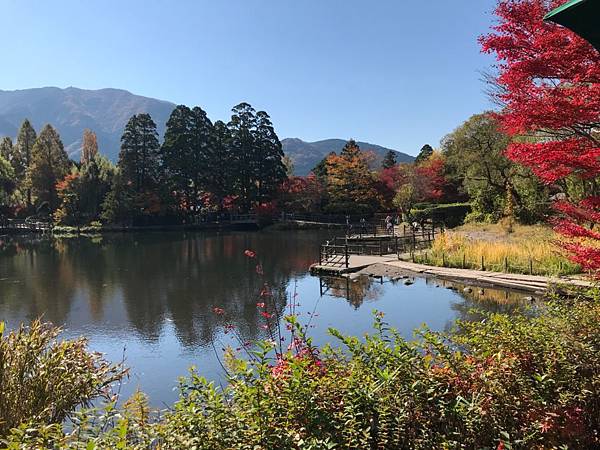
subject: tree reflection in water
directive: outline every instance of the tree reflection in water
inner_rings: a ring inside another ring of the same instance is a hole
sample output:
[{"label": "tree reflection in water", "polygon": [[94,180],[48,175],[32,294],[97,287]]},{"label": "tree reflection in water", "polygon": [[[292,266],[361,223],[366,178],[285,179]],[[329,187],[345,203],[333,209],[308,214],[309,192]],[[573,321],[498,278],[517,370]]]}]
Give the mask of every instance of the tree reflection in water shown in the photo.
[{"label": "tree reflection in water", "polygon": [[211,313],[213,307],[226,308],[233,323],[247,339],[255,339],[261,334],[260,319],[256,304],[262,281],[255,271],[255,263],[244,256],[244,249],[256,250],[264,269],[264,279],[276,295],[277,311],[284,311],[287,302],[286,289],[291,279],[305,274],[318,255],[318,243],[327,237],[320,232],[302,233],[179,233],[136,233],[108,235],[96,239],[80,238],[35,240],[21,239],[3,240],[0,245],[0,313],[12,323],[42,316],[58,325],[67,324],[70,329],[104,326],[120,329],[134,329],[147,341],[157,340],[167,320],[173,322],[179,340],[186,346],[209,345],[221,321]]}]

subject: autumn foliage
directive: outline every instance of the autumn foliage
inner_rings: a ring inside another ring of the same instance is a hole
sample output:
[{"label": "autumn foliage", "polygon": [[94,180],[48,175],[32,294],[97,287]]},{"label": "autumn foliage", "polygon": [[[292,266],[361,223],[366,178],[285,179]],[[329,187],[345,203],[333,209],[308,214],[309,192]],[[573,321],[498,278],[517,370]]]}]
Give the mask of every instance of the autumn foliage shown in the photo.
[{"label": "autumn foliage", "polygon": [[529,168],[542,180],[561,189],[564,199],[554,205],[562,217],[556,221],[556,228],[570,240],[566,245],[573,260],[589,270],[600,270],[600,250],[598,246],[600,235],[590,230],[600,222],[600,190],[597,184],[600,171],[600,53],[586,41],[564,27],[542,20],[546,13],[562,4],[564,0],[500,0],[496,12],[499,22],[490,33],[480,39],[483,51],[495,54],[499,62],[498,69],[496,97],[505,106],[498,117],[505,130],[514,138],[507,150],[507,157]]}]

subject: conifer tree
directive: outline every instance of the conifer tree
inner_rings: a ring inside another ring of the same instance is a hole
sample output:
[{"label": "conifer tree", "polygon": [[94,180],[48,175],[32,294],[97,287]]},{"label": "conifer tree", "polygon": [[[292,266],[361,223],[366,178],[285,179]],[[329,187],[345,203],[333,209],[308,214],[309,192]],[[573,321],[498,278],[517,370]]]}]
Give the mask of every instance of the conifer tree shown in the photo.
[{"label": "conifer tree", "polygon": [[19,188],[26,198],[26,203],[29,208],[32,204],[32,193],[31,189],[27,184],[27,171],[31,163],[32,151],[37,138],[35,130],[27,118],[25,119],[20,128],[14,148],[14,155],[11,161]]},{"label": "conifer tree", "polygon": [[67,154],[64,149],[63,144],[56,130],[51,125],[46,125],[36,140],[31,151],[31,155],[29,167],[27,173],[28,183],[30,187],[38,205],[47,203],[51,211],[55,210],[58,205],[58,199],[56,187],[57,182],[63,179],[68,172],[71,165]]},{"label": "conifer tree", "polygon": [[389,150],[385,155],[382,162],[382,168],[385,169],[389,169],[393,167],[397,164],[396,153],[395,151]]},{"label": "conifer tree", "polygon": [[223,202],[226,197],[233,194],[236,176],[234,173],[235,164],[231,149],[231,139],[229,131],[226,124],[221,121],[215,121],[213,128],[213,144],[208,163],[208,173],[206,179],[206,188],[213,196],[219,210],[223,208]]},{"label": "conifer tree", "polygon": [[160,149],[156,125],[149,114],[141,113],[131,117],[126,125],[124,132],[121,139],[121,149],[119,155],[119,167],[126,184],[131,185],[135,192],[139,193],[154,188],[158,182],[160,166]]},{"label": "conifer tree", "polygon": [[427,160],[432,155],[434,151],[430,144],[425,144],[421,149],[419,153],[415,159],[415,164],[417,165],[421,164]]}]

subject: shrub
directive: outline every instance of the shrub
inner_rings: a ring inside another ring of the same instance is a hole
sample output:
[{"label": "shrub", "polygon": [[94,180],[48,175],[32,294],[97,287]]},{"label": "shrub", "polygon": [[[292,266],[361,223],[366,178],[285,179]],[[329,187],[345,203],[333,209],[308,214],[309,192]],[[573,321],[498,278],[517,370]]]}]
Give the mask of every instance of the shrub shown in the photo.
[{"label": "shrub", "polygon": [[89,406],[91,401],[98,397],[109,396],[111,383],[121,379],[126,374],[121,366],[108,364],[99,354],[87,351],[87,341],[82,338],[74,340],[56,341],[60,329],[36,320],[29,327],[21,326],[18,330],[5,333],[4,324],[0,322],[0,437],[5,435],[12,428],[24,423],[47,424],[60,423],[80,406]]}]

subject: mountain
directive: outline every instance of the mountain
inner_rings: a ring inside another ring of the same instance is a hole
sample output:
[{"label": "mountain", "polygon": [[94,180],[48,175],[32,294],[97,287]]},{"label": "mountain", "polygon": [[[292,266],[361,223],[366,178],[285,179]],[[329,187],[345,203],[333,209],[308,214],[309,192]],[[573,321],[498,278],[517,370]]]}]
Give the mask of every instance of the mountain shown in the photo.
[{"label": "mountain", "polygon": [[[313,142],[306,142],[297,138],[288,138],[282,140],[284,153],[292,159],[294,166],[294,171],[296,175],[306,175],[326,156],[332,151],[338,153],[342,150],[347,141],[340,139],[330,139]],[[410,162],[414,161],[414,157],[396,150],[386,148],[378,145],[357,141],[360,148],[365,151],[374,151],[376,158],[375,165],[379,166],[385,154],[390,150],[396,152],[397,162]]]},{"label": "mountain", "polygon": [[64,89],[53,87],[46,87],[11,91],[0,91],[0,136],[15,137],[23,120],[28,117],[38,134],[46,123],[50,123],[59,131],[66,150],[73,158],[78,159],[83,131],[86,127],[96,132],[100,151],[116,162],[120,145],[120,138],[126,123],[132,115],[143,112],[149,113],[156,123],[161,137],[164,131],[165,124],[175,105],[169,102],[135,95],[125,90],[113,89],[87,90],[71,87]]},{"label": "mountain", "polygon": [[[100,151],[114,161],[118,159],[120,139],[127,121],[133,115],[139,113],[149,113],[157,125],[158,132],[162,138],[166,123],[175,105],[171,102],[135,95],[125,90],[113,89],[88,90],[71,87],[64,89],[51,87],[9,91],[0,91],[0,136],[8,136],[15,138],[22,121],[28,117],[38,134],[46,123],[50,123],[57,129],[68,153],[74,160],[79,158],[82,135],[85,128],[89,128],[97,134]],[[296,175],[305,175],[331,151],[340,152],[347,141],[340,139],[331,139],[314,142],[306,142],[296,138],[282,139],[284,152],[293,159]],[[362,150],[373,150],[377,157],[376,164],[380,164],[382,158],[389,149],[373,144],[358,142]],[[397,151],[398,162],[413,162],[413,157]]]}]

